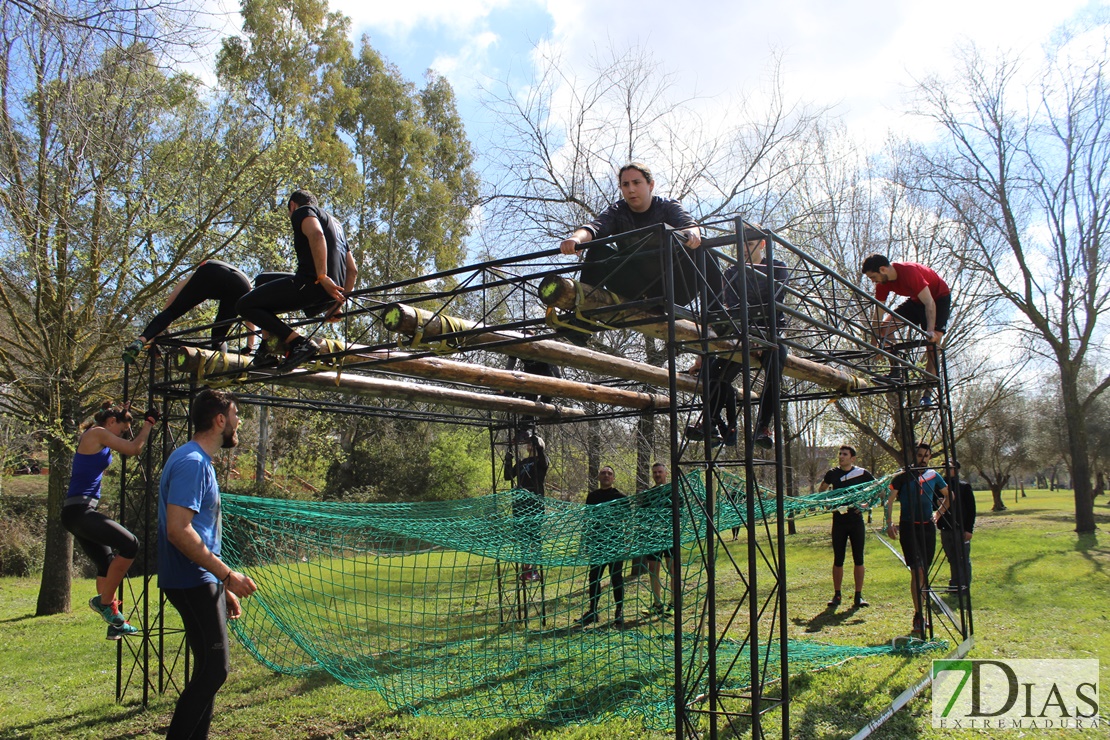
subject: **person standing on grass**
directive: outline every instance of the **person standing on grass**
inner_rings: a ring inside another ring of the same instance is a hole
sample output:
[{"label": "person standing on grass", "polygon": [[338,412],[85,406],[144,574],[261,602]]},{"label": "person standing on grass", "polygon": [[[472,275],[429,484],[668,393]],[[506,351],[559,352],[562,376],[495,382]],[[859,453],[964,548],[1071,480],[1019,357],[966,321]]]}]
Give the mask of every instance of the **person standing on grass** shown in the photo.
[{"label": "person standing on grass", "polygon": [[143,426],[134,439],[126,439],[133,418],[126,406],[114,406],[108,401],[94,417],[93,424],[82,433],[73,460],[73,466],[67,494],[61,514],[61,523],[74,537],[81,548],[97,568],[96,586],[97,594],[89,600],[90,608],[101,616],[108,625],[106,639],[117,640],[140,631],[128,622],[119,610],[120,602],[114,597],[138,552],[138,541],[135,535],[97,509],[101,499],[101,483],[103,473],[111,463],[113,450],[127,456],[138,456],[159,416],[155,409],[145,413]]},{"label": "person standing on grass", "polygon": [[232,569],[221,560],[221,527],[220,494],[212,459],[219,449],[236,447],[239,422],[235,397],[229,392],[204,389],[193,400],[190,416],[195,431],[191,440],[173,452],[165,463],[159,487],[158,546],[158,584],[174,607],[180,613],[187,643],[194,657],[193,675],[179,697],[167,735],[170,740],[208,738],[215,697],[230,671],[227,619],[237,619],[242,614],[239,600],[257,591],[253,579]]},{"label": "person standing on grass", "polygon": [[[855,592],[853,604],[854,609],[870,606],[862,594],[865,571],[864,562],[864,550],[866,530],[861,512],[856,507],[849,506],[834,511],[832,515],[832,545],[834,553],[834,561],[832,572],[834,595],[827,605],[834,609],[840,605],[844,566],[847,544],[851,542],[854,567],[853,571]],[[876,480],[867,469],[855,466],[857,451],[849,445],[841,445],[838,455],[838,466],[827,472],[819,488],[820,492],[843,489]]]},{"label": "person standing on grass", "polygon": [[514,463],[512,444],[505,458],[504,473],[506,480],[516,481],[517,492],[512,501],[512,510],[517,536],[528,562],[521,564],[521,582],[534,582],[543,579],[537,562],[542,559],[542,524],[545,513],[545,481],[549,466],[544,440],[538,436],[530,436],[527,440],[527,456]]},{"label": "person standing on grass", "polygon": [[[935,554],[936,540],[936,523],[950,508],[949,490],[943,478],[928,465],[932,455],[931,446],[923,442],[916,447],[916,465],[895,476],[890,485],[890,494],[885,505],[885,520],[887,536],[899,539],[906,565],[911,570],[911,592],[914,608],[912,634],[924,639],[926,628],[923,615],[923,591],[928,584],[927,575]],[[901,501],[899,525],[892,522],[892,506],[896,499]],[[934,501],[940,502],[934,512]]]},{"label": "person standing on grass", "polygon": [[[673,604],[664,602],[662,595],[662,584],[660,574],[660,564],[664,564],[669,577],[673,577],[673,544],[672,546],[646,556],[646,561],[653,598],[653,603],[651,607],[642,611],[642,616],[664,616],[673,612]],[[664,491],[656,490],[656,497],[646,505],[671,514],[671,501],[670,488]],[[658,489],[668,483],[668,470],[665,464],[657,462],[652,465],[651,474],[655,488]],[[667,522],[671,521],[668,515]]]},{"label": "person standing on grass", "polygon": [[[585,503],[587,507],[584,525],[584,547],[590,558],[590,566],[588,576],[589,606],[585,614],[575,622],[582,627],[598,622],[598,609],[601,591],[601,578],[605,568],[609,570],[615,605],[613,626],[619,627],[623,625],[623,602],[624,594],[623,561],[610,561],[609,554],[613,548],[611,544],[615,535],[612,523],[605,521],[605,516],[590,511],[590,507],[614,501],[626,500],[626,496],[614,487],[615,471],[609,466],[602,466],[598,473],[599,488],[588,493]],[[607,507],[606,512],[612,512],[612,507]]]},{"label": "person standing on grass", "polygon": [[969,483],[959,477],[960,462],[949,459],[946,464],[948,480],[954,485],[952,509],[938,521],[941,541],[950,569],[949,590],[964,590],[969,587],[971,578],[970,549],[977,512],[974,493]]}]

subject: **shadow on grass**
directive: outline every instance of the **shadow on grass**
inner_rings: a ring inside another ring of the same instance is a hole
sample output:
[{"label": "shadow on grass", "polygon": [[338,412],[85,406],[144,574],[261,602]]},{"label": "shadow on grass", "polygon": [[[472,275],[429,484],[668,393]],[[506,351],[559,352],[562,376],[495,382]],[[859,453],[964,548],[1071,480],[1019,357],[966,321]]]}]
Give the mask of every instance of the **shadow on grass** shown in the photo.
[{"label": "shadow on grass", "polygon": [[804,627],[806,633],[819,633],[826,627],[838,626],[849,622],[853,624],[859,624],[863,622],[859,609],[853,608],[843,611],[835,611],[831,606],[808,620],[798,617],[794,617],[790,620],[795,626]]},{"label": "shadow on grass", "polygon": [[1096,555],[1105,557],[1110,557],[1110,549],[1100,548],[1096,533],[1089,533],[1078,536],[1075,548],[1090,564],[1094,570],[1101,574],[1105,572],[1105,567],[1103,563]]},{"label": "shadow on grass", "polygon": [[[116,723],[133,718],[147,711],[140,705],[126,707],[114,705],[115,711],[105,714],[96,714],[87,710],[67,715],[34,720],[36,721],[23,725],[17,725],[4,728],[4,737],[20,738],[34,729],[38,734],[50,737],[71,737],[87,733],[94,735],[104,734],[105,729]],[[113,737],[130,737],[150,733],[149,728],[129,734],[121,735],[113,735]]]},{"label": "shadow on grass", "polygon": [[0,620],[0,624],[7,624],[16,623],[36,618],[36,615],[32,614],[28,614],[22,616],[14,617]]}]

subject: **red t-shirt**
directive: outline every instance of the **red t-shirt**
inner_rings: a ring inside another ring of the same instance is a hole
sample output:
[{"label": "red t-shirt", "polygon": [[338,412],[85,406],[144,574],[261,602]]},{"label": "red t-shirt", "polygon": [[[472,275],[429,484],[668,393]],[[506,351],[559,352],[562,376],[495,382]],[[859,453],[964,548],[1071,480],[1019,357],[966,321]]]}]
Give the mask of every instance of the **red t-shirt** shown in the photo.
[{"label": "red t-shirt", "polygon": [[928,286],[934,300],[950,293],[950,289],[945,282],[935,271],[928,267],[917,263],[896,263],[891,263],[897,274],[896,280],[875,285],[875,298],[880,301],[885,301],[890,293],[908,297],[912,300],[920,302],[918,296],[924,287]]}]

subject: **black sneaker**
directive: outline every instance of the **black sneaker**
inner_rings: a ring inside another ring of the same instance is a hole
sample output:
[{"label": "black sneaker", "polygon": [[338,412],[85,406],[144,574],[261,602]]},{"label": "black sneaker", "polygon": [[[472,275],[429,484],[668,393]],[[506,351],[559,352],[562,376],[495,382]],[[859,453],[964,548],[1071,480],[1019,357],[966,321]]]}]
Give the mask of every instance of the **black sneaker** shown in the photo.
[{"label": "black sneaker", "polygon": [[299,337],[291,344],[284,360],[277,365],[277,369],[281,371],[290,370],[315,357],[319,352],[319,347],[312,339],[305,337]]},{"label": "black sneaker", "polygon": [[262,342],[256,351],[248,368],[257,370],[275,368],[282,362],[282,356],[272,351],[270,342]]},{"label": "black sneaker", "polygon": [[584,627],[597,622],[598,618],[597,614],[593,612],[588,612],[574,622],[576,625]]},{"label": "black sneaker", "polygon": [[853,608],[858,609],[860,608],[869,607],[870,605],[861,594],[857,594],[854,599]]},{"label": "black sneaker", "polygon": [[143,348],[143,343],[139,340],[135,340],[125,348],[122,354],[122,359],[125,365],[129,365],[136,362],[139,354]]},{"label": "black sneaker", "polygon": [[834,595],[834,597],[827,602],[827,606],[834,609],[840,606],[841,602],[841,595]]},{"label": "black sneaker", "polygon": [[690,424],[686,427],[685,434],[687,440],[694,441],[700,441],[704,440],[704,431],[701,425]]},{"label": "black sneaker", "polygon": [[623,616],[619,611],[611,623],[613,627],[620,628],[624,626]]},{"label": "black sneaker", "polygon": [[769,450],[774,447],[774,438],[769,428],[770,427],[761,427],[758,431],[754,440],[754,446],[761,449]]}]

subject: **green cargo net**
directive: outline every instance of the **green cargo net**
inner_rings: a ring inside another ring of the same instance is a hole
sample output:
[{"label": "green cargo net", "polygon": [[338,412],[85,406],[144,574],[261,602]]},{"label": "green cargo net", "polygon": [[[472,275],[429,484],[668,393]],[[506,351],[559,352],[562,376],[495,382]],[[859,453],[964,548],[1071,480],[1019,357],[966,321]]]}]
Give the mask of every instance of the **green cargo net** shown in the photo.
[{"label": "green cargo net", "polygon": [[[467,500],[422,503],[366,504],[290,501],[228,495],[223,498],[223,559],[253,577],[260,590],[243,604],[243,617],[230,625],[242,643],[262,663],[280,673],[299,674],[324,670],[348,686],[378,691],[393,709],[435,715],[522,718],[561,724],[599,721],[615,716],[641,716],[647,726],[664,730],[673,725],[674,695],[673,613],[654,614],[647,573],[629,578],[633,564],[672,546],[670,484],[596,507],[547,498],[532,516],[519,515],[536,501],[528,491],[515,490]],[[680,520],[683,599],[684,664],[692,677],[703,675],[705,644],[693,637],[704,602],[705,488],[700,472],[680,479]],[[784,512],[802,516],[848,506],[869,507],[884,496],[884,481],[834,493],[787,499]],[[788,650],[793,671],[815,669],[891,648],[842,647],[791,640]],[[588,610],[587,573],[592,564],[617,562],[625,577],[622,627],[615,626],[616,605],[608,567],[603,574],[597,622],[585,627],[574,623]],[[715,479],[717,530],[743,526],[747,507],[744,480],[724,473]],[[729,686],[746,688],[743,632],[723,644]],[[759,488],[756,517],[772,518],[775,510],[774,494]],[[661,566],[664,600],[670,600],[666,568]],[[534,567],[540,578],[526,581],[524,564]]]}]

